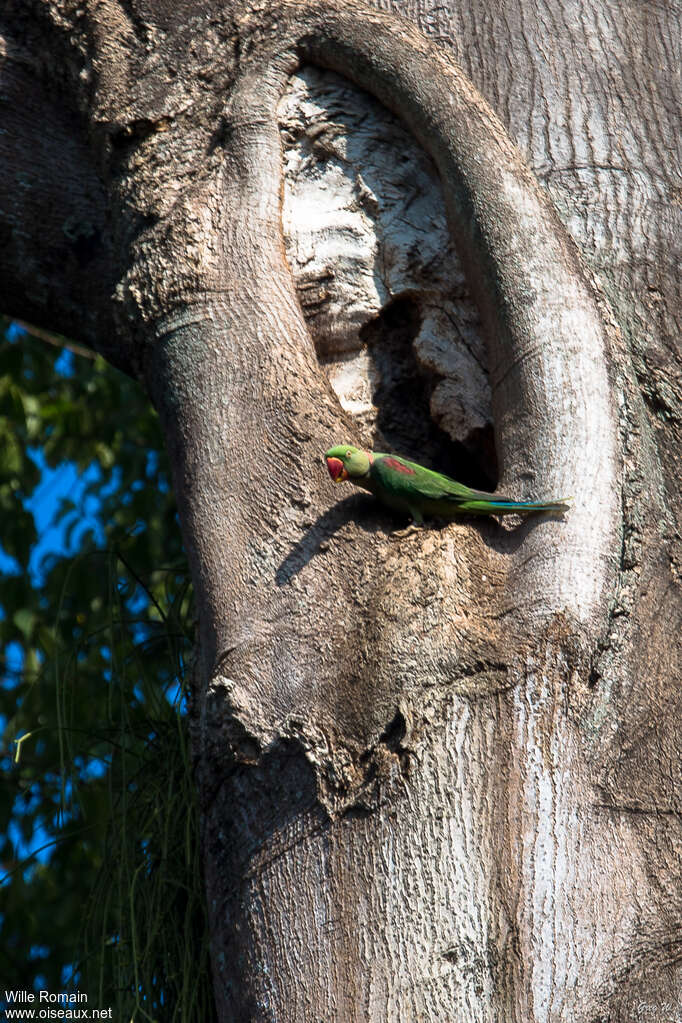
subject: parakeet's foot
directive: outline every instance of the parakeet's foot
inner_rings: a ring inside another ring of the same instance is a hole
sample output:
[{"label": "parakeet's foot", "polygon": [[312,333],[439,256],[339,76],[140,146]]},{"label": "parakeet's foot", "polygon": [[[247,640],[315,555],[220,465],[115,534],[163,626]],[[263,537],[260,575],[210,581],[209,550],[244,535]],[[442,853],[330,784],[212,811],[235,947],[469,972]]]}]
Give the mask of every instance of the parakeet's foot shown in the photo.
[{"label": "parakeet's foot", "polygon": [[423,531],[421,525],[413,522],[412,524],[403,529],[392,532],[390,536],[390,540],[399,540]]}]

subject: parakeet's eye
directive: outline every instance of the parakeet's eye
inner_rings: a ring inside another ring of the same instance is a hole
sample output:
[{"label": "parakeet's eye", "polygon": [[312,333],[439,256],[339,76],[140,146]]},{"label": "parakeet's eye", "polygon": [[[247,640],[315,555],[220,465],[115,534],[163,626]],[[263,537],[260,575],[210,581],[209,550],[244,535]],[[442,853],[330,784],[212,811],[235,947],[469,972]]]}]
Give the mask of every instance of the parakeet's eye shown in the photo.
[{"label": "parakeet's eye", "polygon": [[352,457],[352,453],[349,449],[346,453],[346,458],[350,458]]}]

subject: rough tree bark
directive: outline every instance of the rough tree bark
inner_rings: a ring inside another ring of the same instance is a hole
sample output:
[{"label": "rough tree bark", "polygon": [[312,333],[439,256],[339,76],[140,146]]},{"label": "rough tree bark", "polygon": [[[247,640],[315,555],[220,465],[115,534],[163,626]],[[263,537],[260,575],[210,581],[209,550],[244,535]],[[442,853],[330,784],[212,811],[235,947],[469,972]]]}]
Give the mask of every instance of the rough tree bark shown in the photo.
[{"label": "rough tree bark", "polygon": [[[144,380],[164,422],[200,613],[201,650],[195,738],[203,816],[216,997],[224,1020],[672,1020],[682,1008],[682,935],[679,701],[680,551],[678,494],[681,403],[679,331],[679,9],[666,3],[623,7],[610,0],[459,4],[383,0],[374,8],[354,2],[213,3],[208,0],[8,0],[0,17],[2,52],[0,222],[3,311],[72,334]],[[339,73],[389,108],[432,159],[440,177],[451,236],[485,333],[500,486],[516,494],[576,497],[566,519],[507,526],[466,521],[396,539],[393,521],[366,498],[340,498],[323,473],[319,454],[341,438],[372,442],[377,420],[352,420],[329,385],[334,375],[311,341],[282,242],[279,104],[291,74],[307,62]]]}]

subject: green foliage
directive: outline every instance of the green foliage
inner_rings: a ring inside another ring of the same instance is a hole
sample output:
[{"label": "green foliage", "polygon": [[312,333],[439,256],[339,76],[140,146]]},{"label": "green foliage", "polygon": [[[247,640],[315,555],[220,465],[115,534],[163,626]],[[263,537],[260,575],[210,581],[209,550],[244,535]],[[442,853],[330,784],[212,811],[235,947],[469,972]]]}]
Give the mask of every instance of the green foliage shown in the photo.
[{"label": "green foliage", "polygon": [[[4,875],[0,951],[0,974],[11,988],[63,990],[70,972],[92,1007],[114,1007],[114,1019],[211,1020],[214,1014],[208,965],[196,811],[187,748],[186,716],[182,713],[183,685],[191,643],[191,595],[157,418],[139,386],[101,361],[67,356],[58,348],[26,335],[14,341],[0,340],[0,544],[15,566],[3,581],[0,644],[4,681],[0,689],[2,748],[1,820],[10,824],[0,836],[0,859]],[[31,503],[41,486],[40,454],[48,468],[72,461],[89,481],[77,500],[63,500],[53,515],[70,551],[35,562],[38,508]]]}]

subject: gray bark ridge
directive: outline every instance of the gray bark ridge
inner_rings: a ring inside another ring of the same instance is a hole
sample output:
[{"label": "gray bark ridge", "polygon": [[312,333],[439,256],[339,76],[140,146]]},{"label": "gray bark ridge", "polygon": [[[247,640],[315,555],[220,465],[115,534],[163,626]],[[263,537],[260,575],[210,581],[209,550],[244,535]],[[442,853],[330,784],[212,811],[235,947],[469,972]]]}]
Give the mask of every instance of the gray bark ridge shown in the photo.
[{"label": "gray bark ridge", "polygon": [[[171,275],[166,294],[135,279],[131,287],[141,320],[155,321],[159,341],[150,356],[148,380],[167,427],[179,477],[182,511],[201,607],[204,676],[229,702],[234,750],[243,731],[261,751],[282,737],[303,740],[325,774],[339,775],[329,748],[364,752],[378,743],[404,691],[466,679],[471,690],[513,684],[515,656],[558,616],[568,632],[591,638],[586,649],[605,636],[617,580],[620,520],[621,442],[609,365],[622,355],[622,342],[609,310],[552,207],[492,110],[445,52],[402,20],[354,4],[282,4],[239,21],[239,74],[229,94],[219,134],[222,160],[213,177],[208,173],[167,234],[203,247],[204,265],[184,282]],[[365,530],[330,507],[339,494],[322,476],[319,454],[352,430],[322,379],[283,253],[280,218],[281,158],[275,111],[288,75],[308,60],[345,74],[401,116],[434,160],[441,176],[451,230],[487,330],[498,450],[505,489],[521,496],[575,498],[565,520],[531,521],[514,530],[456,525],[395,544],[383,529]],[[361,677],[374,679],[361,720],[337,694],[342,682],[362,687]],[[201,205],[213,219],[210,242],[203,241],[196,211]],[[230,500],[230,544],[225,546],[225,498]],[[225,737],[224,705],[219,734]],[[216,193],[225,206],[215,211]]]}]

